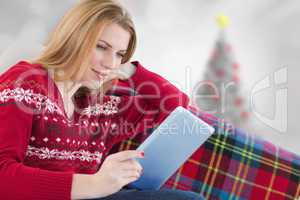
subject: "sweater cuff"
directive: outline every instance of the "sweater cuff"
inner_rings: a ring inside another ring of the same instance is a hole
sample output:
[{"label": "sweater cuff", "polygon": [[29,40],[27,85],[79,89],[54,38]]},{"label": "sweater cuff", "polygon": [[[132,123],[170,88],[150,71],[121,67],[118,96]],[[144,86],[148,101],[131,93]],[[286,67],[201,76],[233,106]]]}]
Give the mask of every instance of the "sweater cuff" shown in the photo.
[{"label": "sweater cuff", "polygon": [[35,185],[33,189],[34,193],[34,195],[33,193],[34,199],[45,200],[59,200],[63,199],[66,200],[70,200],[71,198],[71,191],[72,185],[73,173],[69,172],[51,172],[43,170],[39,170],[36,178]]},{"label": "sweater cuff", "polygon": [[136,66],[135,72],[130,78],[133,83],[134,83],[133,87],[134,87],[135,90],[141,82],[145,81],[145,79],[144,79],[146,75],[145,74],[146,71],[145,70],[140,64],[138,61],[135,61],[131,63],[135,66]]}]

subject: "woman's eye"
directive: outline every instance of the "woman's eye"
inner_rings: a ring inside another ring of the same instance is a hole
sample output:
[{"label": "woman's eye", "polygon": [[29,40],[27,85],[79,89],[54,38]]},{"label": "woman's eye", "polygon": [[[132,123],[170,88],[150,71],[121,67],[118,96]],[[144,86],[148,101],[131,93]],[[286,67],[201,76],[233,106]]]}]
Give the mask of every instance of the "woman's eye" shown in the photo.
[{"label": "woman's eye", "polygon": [[105,50],[107,48],[105,46],[101,45],[98,44],[97,47],[97,49],[100,49]]},{"label": "woman's eye", "polygon": [[118,56],[122,58],[126,57],[125,56],[124,54],[120,54],[119,52]]}]

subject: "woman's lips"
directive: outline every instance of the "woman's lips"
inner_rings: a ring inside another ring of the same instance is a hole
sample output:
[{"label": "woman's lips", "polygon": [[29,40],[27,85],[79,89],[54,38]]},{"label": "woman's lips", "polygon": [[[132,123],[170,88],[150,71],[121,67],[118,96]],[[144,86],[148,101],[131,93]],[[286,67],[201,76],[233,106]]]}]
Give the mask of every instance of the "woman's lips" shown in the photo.
[{"label": "woman's lips", "polygon": [[105,78],[107,75],[96,70],[92,68],[92,71],[101,79]]}]

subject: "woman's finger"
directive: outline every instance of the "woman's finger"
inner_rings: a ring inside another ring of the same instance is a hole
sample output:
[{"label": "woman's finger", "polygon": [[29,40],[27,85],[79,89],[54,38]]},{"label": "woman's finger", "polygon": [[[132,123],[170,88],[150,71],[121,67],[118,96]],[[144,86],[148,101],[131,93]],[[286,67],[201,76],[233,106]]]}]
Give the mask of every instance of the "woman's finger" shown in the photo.
[{"label": "woman's finger", "polygon": [[121,165],[123,169],[132,169],[140,171],[144,170],[143,169],[139,162],[133,159],[131,159],[129,160],[123,161],[119,164]]},{"label": "woman's finger", "polygon": [[124,170],[120,173],[122,173],[121,177],[123,178],[134,177],[139,178],[141,176],[141,172],[140,172],[136,170]]}]

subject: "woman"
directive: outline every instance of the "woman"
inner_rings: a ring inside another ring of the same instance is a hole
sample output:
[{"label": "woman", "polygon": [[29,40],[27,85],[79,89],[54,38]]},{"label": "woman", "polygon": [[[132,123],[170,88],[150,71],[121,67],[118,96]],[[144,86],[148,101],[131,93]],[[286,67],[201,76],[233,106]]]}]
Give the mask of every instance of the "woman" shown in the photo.
[{"label": "woman", "polygon": [[[147,70],[137,62],[128,63],[136,48],[136,33],[131,19],[120,5],[111,0],[83,0],[70,10],[63,18],[51,36],[43,52],[36,60],[19,62],[0,76],[0,181],[0,199],[86,199],[99,198],[104,200],[113,199],[170,199],[174,200],[193,199],[200,199],[199,195],[189,192],[170,190],[152,191],[121,190],[126,185],[138,179],[142,172],[142,166],[132,158],[143,158],[145,153],[136,151],[124,151],[109,155],[109,151],[113,145],[141,133],[148,127],[161,122],[167,115],[179,105],[187,107],[189,100],[187,96],[160,76]],[[134,88],[138,95],[133,96],[122,95],[122,90],[117,88]]]}]

